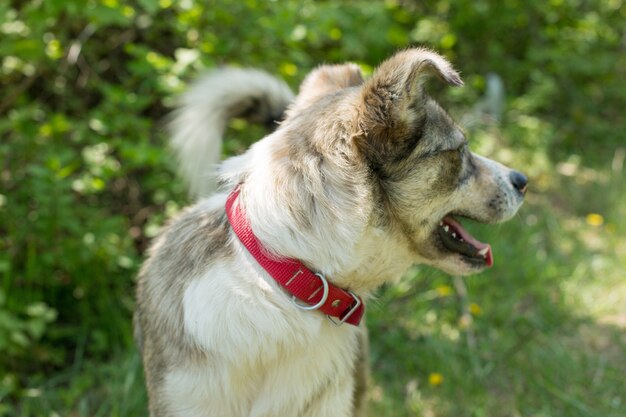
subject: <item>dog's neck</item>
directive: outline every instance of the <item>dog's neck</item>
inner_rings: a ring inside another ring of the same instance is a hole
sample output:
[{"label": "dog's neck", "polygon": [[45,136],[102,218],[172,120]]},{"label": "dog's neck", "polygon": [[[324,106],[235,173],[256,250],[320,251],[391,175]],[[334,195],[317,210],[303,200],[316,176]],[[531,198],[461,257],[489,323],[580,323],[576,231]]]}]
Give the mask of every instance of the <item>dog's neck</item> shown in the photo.
[{"label": "dog's neck", "polygon": [[354,179],[364,177],[355,173],[351,175],[324,175],[324,183],[315,183],[304,175],[285,174],[285,170],[290,170],[294,167],[276,157],[281,151],[280,142],[267,139],[254,145],[241,162],[246,165],[246,173],[240,197],[246,209],[252,229],[267,251],[280,256],[298,259],[314,271],[322,273],[338,286],[352,290],[365,297],[381,283],[398,280],[411,265],[411,255],[407,250],[388,238],[388,234],[372,225],[372,213],[368,211],[372,195],[366,184],[355,183]]}]

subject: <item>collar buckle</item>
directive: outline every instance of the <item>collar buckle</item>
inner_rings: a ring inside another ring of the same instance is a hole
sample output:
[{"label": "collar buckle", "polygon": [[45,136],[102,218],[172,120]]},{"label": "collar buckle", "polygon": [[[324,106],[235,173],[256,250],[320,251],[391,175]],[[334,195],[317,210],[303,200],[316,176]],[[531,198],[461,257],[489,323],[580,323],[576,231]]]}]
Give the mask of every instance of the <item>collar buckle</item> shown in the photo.
[{"label": "collar buckle", "polygon": [[334,320],[330,315],[327,315],[327,317],[331,322],[337,326],[340,326],[346,322],[349,318],[354,313],[358,310],[362,303],[361,299],[357,296],[351,291],[346,291],[352,296],[355,302],[350,310],[342,317],[341,317],[339,321]]}]

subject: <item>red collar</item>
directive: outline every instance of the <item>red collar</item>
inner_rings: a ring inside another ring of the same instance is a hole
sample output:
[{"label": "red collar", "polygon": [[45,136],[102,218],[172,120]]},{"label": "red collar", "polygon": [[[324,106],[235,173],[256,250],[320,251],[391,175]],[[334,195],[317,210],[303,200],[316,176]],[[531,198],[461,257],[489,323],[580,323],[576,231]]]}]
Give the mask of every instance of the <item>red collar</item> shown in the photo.
[{"label": "red collar", "polygon": [[[314,273],[307,268],[298,260],[286,258],[282,259],[271,258],[265,254],[262,245],[252,231],[245,215],[245,211],[240,204],[235,204],[240,192],[241,187],[237,186],[228,197],[225,208],[231,226],[241,242],[262,267],[280,284],[283,289],[293,295],[294,304],[304,310],[319,310],[326,314],[336,324],[348,323],[357,326],[364,313],[364,306],[361,298],[350,291],[343,290],[328,282],[323,275]],[[296,303],[296,298],[305,304]],[[334,320],[330,317],[336,317],[338,321]]]}]

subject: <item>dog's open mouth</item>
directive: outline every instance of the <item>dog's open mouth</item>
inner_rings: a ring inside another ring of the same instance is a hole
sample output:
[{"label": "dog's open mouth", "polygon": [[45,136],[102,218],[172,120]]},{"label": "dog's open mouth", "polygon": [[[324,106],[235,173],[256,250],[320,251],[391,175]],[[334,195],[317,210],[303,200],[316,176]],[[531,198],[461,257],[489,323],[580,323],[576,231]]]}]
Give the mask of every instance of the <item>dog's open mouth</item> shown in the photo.
[{"label": "dog's open mouth", "polygon": [[491,267],[493,264],[493,257],[490,245],[479,241],[467,232],[459,222],[451,215],[448,215],[439,222],[438,233],[444,247],[452,252],[460,254],[467,262],[474,265]]}]

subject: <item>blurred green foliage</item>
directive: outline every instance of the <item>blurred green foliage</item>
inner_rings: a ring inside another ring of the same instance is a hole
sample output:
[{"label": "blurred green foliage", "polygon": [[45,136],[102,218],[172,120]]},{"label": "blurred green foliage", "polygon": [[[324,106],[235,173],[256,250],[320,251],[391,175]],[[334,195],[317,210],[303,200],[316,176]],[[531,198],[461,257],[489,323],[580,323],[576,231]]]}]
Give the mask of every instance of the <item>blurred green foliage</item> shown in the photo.
[{"label": "blurred green foliage", "polygon": [[[429,45],[449,57],[465,76],[465,89],[445,92],[444,99],[457,114],[466,114],[485,91],[487,73],[496,73],[503,79],[506,91],[504,123],[474,128],[476,148],[529,171],[534,190],[526,217],[509,229],[493,232],[497,257],[500,252],[507,265],[469,284],[470,293],[479,292],[480,303],[470,304],[462,286],[437,273],[420,274],[385,292],[371,314],[375,376],[372,399],[381,415],[413,415],[439,409],[435,415],[614,415],[626,402],[623,390],[614,390],[612,370],[602,372],[609,379],[588,392],[563,392],[553,373],[581,371],[571,378],[584,385],[589,373],[579,358],[534,343],[524,356],[507,361],[531,334],[551,334],[561,342],[560,323],[572,321],[566,298],[570,286],[588,284],[584,277],[615,276],[626,256],[619,232],[625,214],[619,149],[624,149],[626,90],[626,8],[622,0],[472,0],[388,1],[135,0],[16,0],[0,3],[0,415],[136,415],[145,413],[138,362],[133,352],[130,319],[133,306],[133,282],[145,248],[167,217],[185,203],[185,188],[173,173],[175,169],[165,143],[164,120],[176,94],[201,70],[226,63],[264,68],[283,77],[295,88],[309,70],[322,62],[357,61],[367,73],[397,49],[416,44]],[[455,403],[437,408],[419,384],[406,373],[423,376],[444,371],[441,395]],[[257,129],[235,122],[225,152],[239,152],[263,133]],[[481,320],[466,322],[471,306],[490,310]],[[599,213],[605,225],[584,220],[587,213]],[[505,401],[499,410],[490,396]],[[602,285],[589,290],[602,292]]]}]

